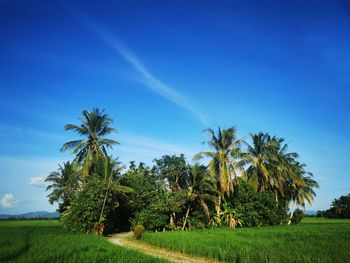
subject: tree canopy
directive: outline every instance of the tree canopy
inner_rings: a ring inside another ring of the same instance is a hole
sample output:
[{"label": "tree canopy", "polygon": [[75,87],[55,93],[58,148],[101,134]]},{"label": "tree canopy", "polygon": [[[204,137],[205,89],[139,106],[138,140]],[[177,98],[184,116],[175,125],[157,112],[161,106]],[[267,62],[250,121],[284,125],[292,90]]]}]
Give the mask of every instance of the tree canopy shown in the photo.
[{"label": "tree canopy", "polygon": [[[282,224],[292,220],[296,223],[294,211],[297,206],[304,208],[306,203],[312,203],[316,195],[314,190],[318,185],[313,176],[299,160],[298,154],[289,151],[284,139],[265,133],[251,134],[249,142],[238,138],[235,126],[225,129],[218,128],[216,132],[209,128],[204,131],[208,138],[207,144],[211,150],[199,152],[192,159],[198,161],[205,157],[209,158],[208,163],[189,163],[183,155],[166,155],[154,160],[153,165],[149,166],[143,163],[137,164],[132,161],[128,168],[108,154],[107,150],[118,144],[119,142],[105,137],[117,131],[112,126],[113,122],[104,111],[95,108],[91,111],[84,110],[79,125],[67,124],[64,129],[76,131],[83,138],[65,143],[60,150],[71,149],[75,156],[73,161],[69,161],[60,165],[58,171],[52,172],[45,180],[50,183],[47,190],[52,192],[48,195],[50,203],[58,202],[63,224],[72,231],[85,232],[93,232],[100,234],[131,228],[154,230],[179,229],[183,230],[226,225],[231,228]],[[347,211],[341,205],[338,199],[334,201],[336,211]],[[289,216],[287,213],[289,206],[291,206]]]}]

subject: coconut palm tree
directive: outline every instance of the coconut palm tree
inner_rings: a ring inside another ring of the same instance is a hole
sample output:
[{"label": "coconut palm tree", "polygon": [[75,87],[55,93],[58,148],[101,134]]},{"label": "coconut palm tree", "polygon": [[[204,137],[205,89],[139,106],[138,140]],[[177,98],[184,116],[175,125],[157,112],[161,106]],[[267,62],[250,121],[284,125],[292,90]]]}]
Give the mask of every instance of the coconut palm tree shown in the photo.
[{"label": "coconut palm tree", "polygon": [[189,205],[188,206],[183,224],[182,230],[184,230],[186,225],[187,219],[189,215],[192,206],[199,205],[203,210],[209,219],[210,216],[208,202],[213,202],[214,198],[214,194],[216,193],[215,187],[215,183],[213,182],[213,178],[209,175],[205,166],[196,163],[191,169],[189,177],[189,184],[187,196],[189,201]]},{"label": "coconut palm tree", "polygon": [[290,163],[294,161],[298,156],[297,154],[288,152],[288,145],[284,143],[284,138],[271,137],[268,133],[261,133],[255,134],[251,134],[252,141],[252,145],[245,142],[248,151],[242,155],[242,163],[248,166],[246,171],[247,173],[248,180],[257,191],[271,190],[275,193],[276,201],[276,205],[278,202],[278,196],[283,195],[285,183],[289,174]]},{"label": "coconut palm tree", "polygon": [[311,178],[313,177],[312,173],[305,171],[305,165],[298,162],[295,162],[293,165],[294,178],[298,179],[290,180],[289,187],[290,195],[292,204],[290,216],[288,224],[290,224],[295,210],[295,205],[301,206],[305,209],[306,202],[311,205],[316,195],[314,188],[319,188],[318,183]]},{"label": "coconut palm tree", "polygon": [[79,162],[83,162],[83,174],[84,176],[88,175],[91,162],[94,157],[100,155],[107,156],[106,148],[112,148],[113,146],[118,144],[118,142],[114,140],[103,137],[113,132],[116,132],[116,129],[109,126],[113,123],[113,122],[103,110],[102,111],[97,108],[93,108],[91,112],[86,110],[82,111],[83,117],[80,118],[81,124],[79,125],[72,124],[68,124],[65,126],[65,130],[72,130],[76,132],[80,135],[87,138],[78,140],[70,141],[66,143],[62,146],[61,151],[72,149],[72,153],[76,155],[76,160]]},{"label": "coconut palm tree", "polygon": [[269,135],[266,133],[261,133],[256,134],[251,134],[252,141],[252,145],[246,142],[244,142],[247,147],[247,152],[242,154],[242,159],[241,163],[248,166],[246,170],[248,180],[254,188],[258,191],[260,191],[268,189],[269,185],[270,176],[268,167],[269,161],[273,158],[271,152],[272,143],[268,142]]},{"label": "coconut palm tree", "polygon": [[208,151],[199,153],[194,156],[194,160],[198,160],[204,157],[208,157],[211,159],[209,163],[209,171],[211,175],[217,180],[218,184],[218,188],[222,194],[228,196],[234,191],[235,183],[237,183],[237,178],[245,174],[244,170],[236,158],[239,156],[240,150],[240,145],[241,141],[236,137],[236,128],[234,127],[222,130],[221,130],[219,126],[217,134],[210,128],[203,131],[208,135],[209,139],[208,144],[214,151]]},{"label": "coconut palm tree", "polygon": [[70,162],[68,161],[59,166],[58,171],[53,172],[48,176],[46,177],[45,182],[48,182],[49,184],[47,187],[46,191],[52,190],[52,192],[48,195],[50,204],[56,202],[60,203],[59,212],[61,213],[65,211],[70,204],[71,199],[74,193],[79,187],[79,182],[80,169],[79,165],[75,162]]},{"label": "coconut palm tree", "polygon": [[105,184],[106,188],[98,222],[95,223],[94,228],[94,232],[100,235],[102,234],[105,226],[104,222],[105,220],[105,209],[108,195],[116,194],[120,195],[124,195],[131,192],[133,190],[130,188],[119,184],[119,178],[124,167],[117,159],[110,158],[109,156],[98,156],[93,159],[93,168],[91,172],[92,176],[91,175],[91,180],[100,180],[101,184]]},{"label": "coconut palm tree", "polygon": [[284,188],[289,177],[291,176],[290,171],[291,164],[295,162],[296,158],[298,158],[298,154],[293,152],[288,152],[288,145],[284,143],[284,138],[278,138],[274,136],[271,138],[269,135],[267,139],[269,147],[270,158],[268,166],[269,176],[269,182],[268,180],[269,188],[275,193],[276,203],[278,205],[278,196],[283,196],[284,192]]}]

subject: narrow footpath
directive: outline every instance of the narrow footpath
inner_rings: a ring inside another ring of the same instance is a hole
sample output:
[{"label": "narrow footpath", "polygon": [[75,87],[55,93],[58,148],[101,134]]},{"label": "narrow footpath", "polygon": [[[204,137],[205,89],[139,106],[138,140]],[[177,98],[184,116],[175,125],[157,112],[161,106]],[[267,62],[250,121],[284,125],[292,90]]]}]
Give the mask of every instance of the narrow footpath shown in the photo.
[{"label": "narrow footpath", "polygon": [[178,252],[176,252],[166,249],[157,247],[132,239],[133,233],[128,231],[127,233],[123,233],[115,234],[111,237],[107,238],[111,243],[131,249],[156,257],[165,259],[171,262],[175,262],[180,263],[180,262],[199,263],[213,263],[217,261],[215,261],[199,257],[189,255]]}]

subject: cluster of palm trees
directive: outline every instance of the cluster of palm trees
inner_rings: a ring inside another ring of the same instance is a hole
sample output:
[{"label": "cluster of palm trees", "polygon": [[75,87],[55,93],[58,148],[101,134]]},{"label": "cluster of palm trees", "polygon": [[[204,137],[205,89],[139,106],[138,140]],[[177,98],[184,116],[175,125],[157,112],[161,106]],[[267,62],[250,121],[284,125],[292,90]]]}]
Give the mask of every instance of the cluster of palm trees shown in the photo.
[{"label": "cluster of palm trees", "polygon": [[[211,128],[204,131],[209,137],[208,145],[215,151],[200,152],[193,158],[197,160],[203,157],[210,157],[209,170],[211,174],[216,180],[220,190],[217,200],[219,208],[221,201],[232,194],[241,181],[246,181],[254,187],[257,192],[266,191],[271,191],[275,193],[276,205],[280,205],[278,201],[280,197],[292,202],[290,218],[292,218],[296,204],[305,208],[306,203],[311,204],[314,200],[315,194],[314,189],[319,187],[316,181],[312,179],[313,175],[305,170],[305,165],[297,162],[298,154],[292,152],[288,152],[288,145],[284,143],[284,139],[273,136],[273,137],[266,133],[251,134],[251,144],[243,140],[237,138],[235,126],[224,130],[218,129],[216,134]],[[222,210],[218,209],[218,213]]]},{"label": "cluster of palm trees", "polygon": [[[187,209],[183,222],[183,230],[186,226],[187,220],[193,206],[199,205],[208,216],[210,212],[206,200],[214,200],[215,206],[215,214],[210,221],[214,225],[223,220],[231,227],[239,226],[240,222],[235,216],[235,212],[227,206],[227,201],[243,181],[251,185],[258,192],[271,191],[275,194],[276,206],[282,205],[287,206],[292,203],[290,218],[292,217],[296,205],[304,207],[306,203],[310,203],[314,200],[315,194],[314,189],[318,187],[317,182],[312,179],[312,174],[305,170],[305,165],[298,162],[298,154],[288,152],[288,146],[283,139],[265,133],[251,134],[251,143],[237,138],[236,127],[225,129],[220,129],[216,132],[210,128],[204,131],[209,136],[208,144],[211,150],[196,154],[193,159],[197,161],[205,157],[210,159],[207,166],[197,164],[192,166],[188,182],[187,195],[190,204]],[[51,173],[46,180],[50,184],[46,190],[52,190],[48,197],[51,203],[60,202],[60,212],[65,212],[70,206],[69,201],[74,193],[88,178],[92,173],[94,159],[105,159],[108,165],[104,165],[100,172],[108,182],[112,182],[115,171],[119,172],[122,168],[121,164],[109,157],[107,153],[107,148],[111,148],[119,142],[105,137],[117,130],[111,127],[113,122],[104,111],[95,108],[91,111],[84,110],[79,125],[69,124],[65,126],[65,130],[72,130],[85,138],[64,143],[61,151],[70,150],[77,156],[73,162],[67,162],[60,166],[59,171]],[[174,189],[179,188],[179,178],[174,177],[172,185]],[[103,202],[99,223],[101,223],[105,202]],[[287,200],[287,203],[281,204],[280,199]]]}]

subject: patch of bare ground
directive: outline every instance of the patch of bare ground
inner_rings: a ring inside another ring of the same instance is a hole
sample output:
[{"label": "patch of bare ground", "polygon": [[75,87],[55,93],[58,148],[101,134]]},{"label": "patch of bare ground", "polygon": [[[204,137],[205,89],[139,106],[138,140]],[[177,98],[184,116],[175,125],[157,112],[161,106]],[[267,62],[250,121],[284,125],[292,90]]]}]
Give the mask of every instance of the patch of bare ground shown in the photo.
[{"label": "patch of bare ground", "polygon": [[150,255],[156,257],[165,259],[171,262],[175,262],[180,263],[180,262],[199,263],[213,263],[217,261],[215,261],[199,257],[189,255],[178,252],[176,252],[166,249],[153,246],[133,239],[133,232],[123,233],[115,234],[107,239],[111,242],[111,243],[125,247],[131,249],[136,250],[145,254]]}]

